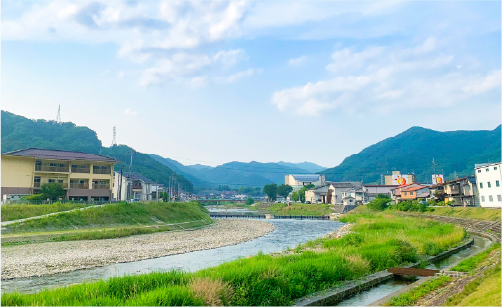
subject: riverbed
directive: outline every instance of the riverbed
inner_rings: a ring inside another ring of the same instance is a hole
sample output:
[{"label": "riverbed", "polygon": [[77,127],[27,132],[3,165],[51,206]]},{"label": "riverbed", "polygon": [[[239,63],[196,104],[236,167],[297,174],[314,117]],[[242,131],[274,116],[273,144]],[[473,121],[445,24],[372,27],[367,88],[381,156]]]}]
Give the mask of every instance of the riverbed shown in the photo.
[{"label": "riverbed", "polygon": [[[2,281],[1,287],[3,292],[36,292],[44,289],[109,278],[119,276],[148,273],[158,271],[176,270],[193,271],[214,266],[243,257],[256,254],[261,251],[266,254],[281,251],[287,248],[293,248],[299,244],[318,238],[343,226],[341,222],[321,220],[265,220],[261,220],[260,223],[269,223],[275,227],[274,231],[253,240],[234,245],[173,255],[152,259],[123,263],[117,263],[101,267],[96,267],[91,269],[74,271],[46,276],[23,278]],[[243,220],[239,219],[238,223],[258,220]]]}]

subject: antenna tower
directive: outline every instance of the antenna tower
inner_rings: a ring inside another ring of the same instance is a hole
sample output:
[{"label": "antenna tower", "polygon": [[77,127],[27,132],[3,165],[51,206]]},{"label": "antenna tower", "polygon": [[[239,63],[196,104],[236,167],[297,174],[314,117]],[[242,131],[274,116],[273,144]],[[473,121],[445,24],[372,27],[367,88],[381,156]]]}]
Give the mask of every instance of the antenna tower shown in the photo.
[{"label": "antenna tower", "polygon": [[60,107],[60,103],[58,106],[58,110],[56,119],[56,123],[61,123]]},{"label": "antenna tower", "polygon": [[114,126],[113,129],[113,138],[111,146],[115,146],[117,145],[116,140],[116,126]]}]

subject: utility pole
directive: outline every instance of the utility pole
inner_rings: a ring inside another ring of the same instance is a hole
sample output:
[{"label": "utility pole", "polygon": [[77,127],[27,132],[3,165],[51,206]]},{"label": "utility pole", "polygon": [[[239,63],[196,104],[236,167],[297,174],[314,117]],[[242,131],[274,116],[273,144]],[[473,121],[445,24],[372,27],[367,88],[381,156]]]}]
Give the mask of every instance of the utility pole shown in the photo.
[{"label": "utility pole", "polygon": [[123,165],[121,168],[120,175],[119,190],[117,199],[121,201],[122,200],[121,195],[122,190],[123,174]]},{"label": "utility pole", "polygon": [[58,106],[58,110],[56,119],[56,123],[61,124],[61,120],[60,109],[60,103]]},{"label": "utility pole", "polygon": [[113,129],[113,138],[111,146],[112,146],[112,147],[117,145],[116,140],[116,126],[114,126]]},{"label": "utility pole", "polygon": [[[439,165],[435,162],[434,157],[432,161],[433,174],[434,176],[438,175],[436,173],[436,166],[437,166]],[[433,180],[436,181],[431,183],[433,184],[437,184],[437,180],[435,179]]]},{"label": "utility pole", "polygon": [[133,199],[132,198],[132,192],[133,186],[132,188],[133,180],[132,168],[133,158],[133,152],[131,149],[130,156],[130,176],[129,193],[129,200]]}]

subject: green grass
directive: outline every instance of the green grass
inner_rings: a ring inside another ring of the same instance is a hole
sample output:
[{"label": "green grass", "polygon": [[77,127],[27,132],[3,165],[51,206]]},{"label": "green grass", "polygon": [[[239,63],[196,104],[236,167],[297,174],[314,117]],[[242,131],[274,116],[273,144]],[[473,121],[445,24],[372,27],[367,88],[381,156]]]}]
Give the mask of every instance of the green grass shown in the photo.
[{"label": "green grass", "polygon": [[[463,229],[453,226],[443,227],[437,222],[379,214],[368,218],[361,216],[353,228],[354,234],[349,237],[341,239],[319,239],[295,249],[296,253],[278,256],[260,254],[250,258],[240,259],[214,267],[190,273],[178,272],[169,272],[121,277],[95,283],[78,285],[44,291],[34,294],[4,293],[1,299],[2,305],[193,305],[210,305],[216,302],[226,302],[232,305],[291,305],[297,299],[308,295],[385,268],[424,258],[429,250],[425,246],[432,244],[440,249],[447,249],[459,243],[465,236]],[[308,246],[319,247],[320,251],[309,250]]]},{"label": "green grass", "polygon": [[493,250],[498,249],[500,249],[501,245],[500,243],[495,243],[497,244],[494,244],[486,250],[472,257],[466,259],[457,264],[455,267],[451,268],[451,271],[465,272],[469,272],[473,270],[478,267],[480,263],[484,262],[489,257]]},{"label": "green grass", "polygon": [[501,306],[501,275],[500,262],[497,267],[487,272],[484,276],[473,281],[464,287],[464,291],[461,293],[448,299],[446,305],[453,306],[451,305],[462,306]]},{"label": "green grass", "polygon": [[72,230],[60,232],[31,233],[24,235],[6,235],[2,236],[2,241],[1,246],[3,247],[35,243],[67,241],[82,240],[93,240],[119,238],[133,235],[148,234],[159,232],[188,229],[200,228],[208,225],[212,223],[212,221],[202,219],[200,220],[190,221],[182,224],[168,225],[142,226],[115,227],[111,228],[101,228],[78,230]]},{"label": "green grass", "polygon": [[68,212],[63,212],[59,214],[12,224],[7,226],[1,234],[18,233],[43,232],[63,230],[99,228],[104,227],[141,226],[150,225],[162,225],[157,220],[164,223],[177,223],[189,221],[200,220],[211,221],[206,209],[197,203],[164,203],[160,202],[138,203],[124,203],[109,204],[102,207],[95,207],[83,210]]},{"label": "green grass", "polygon": [[478,207],[435,207],[433,212],[426,212],[425,214],[437,215],[454,217],[467,218],[482,220],[497,221],[501,220],[501,210],[499,209],[484,208]]},{"label": "green grass", "polygon": [[438,288],[447,284],[452,278],[445,276],[441,276],[436,278],[435,278],[426,282],[414,289],[410,291],[391,298],[386,305],[389,306],[411,306],[415,304],[418,300],[426,294]]},{"label": "green grass", "polygon": [[331,208],[331,206],[326,204],[293,204],[289,206],[283,203],[275,203],[270,206],[268,206],[265,210],[272,214],[279,215],[303,215],[316,216],[329,215],[334,212]]},{"label": "green grass", "polygon": [[44,205],[22,204],[17,204],[1,205],[1,221],[11,221],[30,217],[39,216],[51,213],[66,211],[78,208],[84,208],[93,204],[71,203],[64,203],[56,202],[56,203]]}]

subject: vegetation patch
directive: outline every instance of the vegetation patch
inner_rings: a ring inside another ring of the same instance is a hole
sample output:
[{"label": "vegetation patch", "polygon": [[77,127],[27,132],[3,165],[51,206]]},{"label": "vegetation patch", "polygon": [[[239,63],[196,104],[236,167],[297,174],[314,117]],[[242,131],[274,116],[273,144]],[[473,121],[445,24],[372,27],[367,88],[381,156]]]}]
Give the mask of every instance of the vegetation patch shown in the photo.
[{"label": "vegetation patch", "polygon": [[442,207],[440,208],[433,208],[436,209],[432,212],[427,212],[427,214],[455,217],[465,218],[469,218],[481,220],[500,221],[501,219],[501,210],[496,208],[467,207]]},{"label": "vegetation patch", "polygon": [[56,231],[60,230],[83,229],[114,227],[135,226],[158,225],[202,220],[210,223],[211,219],[207,213],[207,209],[195,202],[187,203],[165,203],[159,202],[139,203],[127,203],[123,202],[103,206],[68,212],[63,212],[59,214],[15,223],[7,226],[2,234],[11,233],[17,234],[22,233]]},{"label": "vegetation patch", "polygon": [[500,243],[495,243],[497,244],[494,244],[486,250],[474,256],[464,260],[457,264],[455,267],[451,268],[451,271],[465,272],[469,272],[473,270],[478,267],[481,263],[485,262],[488,257],[492,254],[494,250],[499,249],[500,249],[501,245]]},{"label": "vegetation patch", "polygon": [[1,222],[10,221],[48,214],[52,213],[59,212],[67,211],[92,205],[93,204],[71,203],[72,202],[64,203],[60,202],[56,202],[52,204],[39,205],[29,204],[17,204],[1,205]]},{"label": "vegetation patch", "polygon": [[181,272],[168,272],[116,278],[89,284],[84,284],[44,291],[34,294],[5,293],[2,297],[2,305],[201,305],[218,304],[241,305],[290,305],[296,300],[307,295],[371,273],[408,262],[414,262],[425,257],[423,245],[432,242],[442,249],[447,249],[462,240],[465,235],[462,228],[453,226],[440,229],[441,224],[437,222],[401,217],[388,218],[381,213],[368,218],[361,215],[351,230],[354,232],[339,239],[318,239],[297,247],[293,253],[278,255],[268,255],[260,254],[250,258],[240,259],[211,268],[189,273]]},{"label": "vegetation patch", "polygon": [[275,203],[265,209],[270,213],[277,215],[282,215],[289,216],[287,215],[301,216],[299,215],[308,216],[306,215],[313,216],[318,216],[329,215],[334,212],[331,208],[331,206],[326,204],[292,204],[290,205],[282,203]]},{"label": "vegetation patch", "polygon": [[389,306],[411,306],[418,302],[420,298],[434,290],[447,284],[452,278],[445,276],[441,276],[426,282],[414,289],[410,291],[397,296],[391,298],[386,305]]}]

